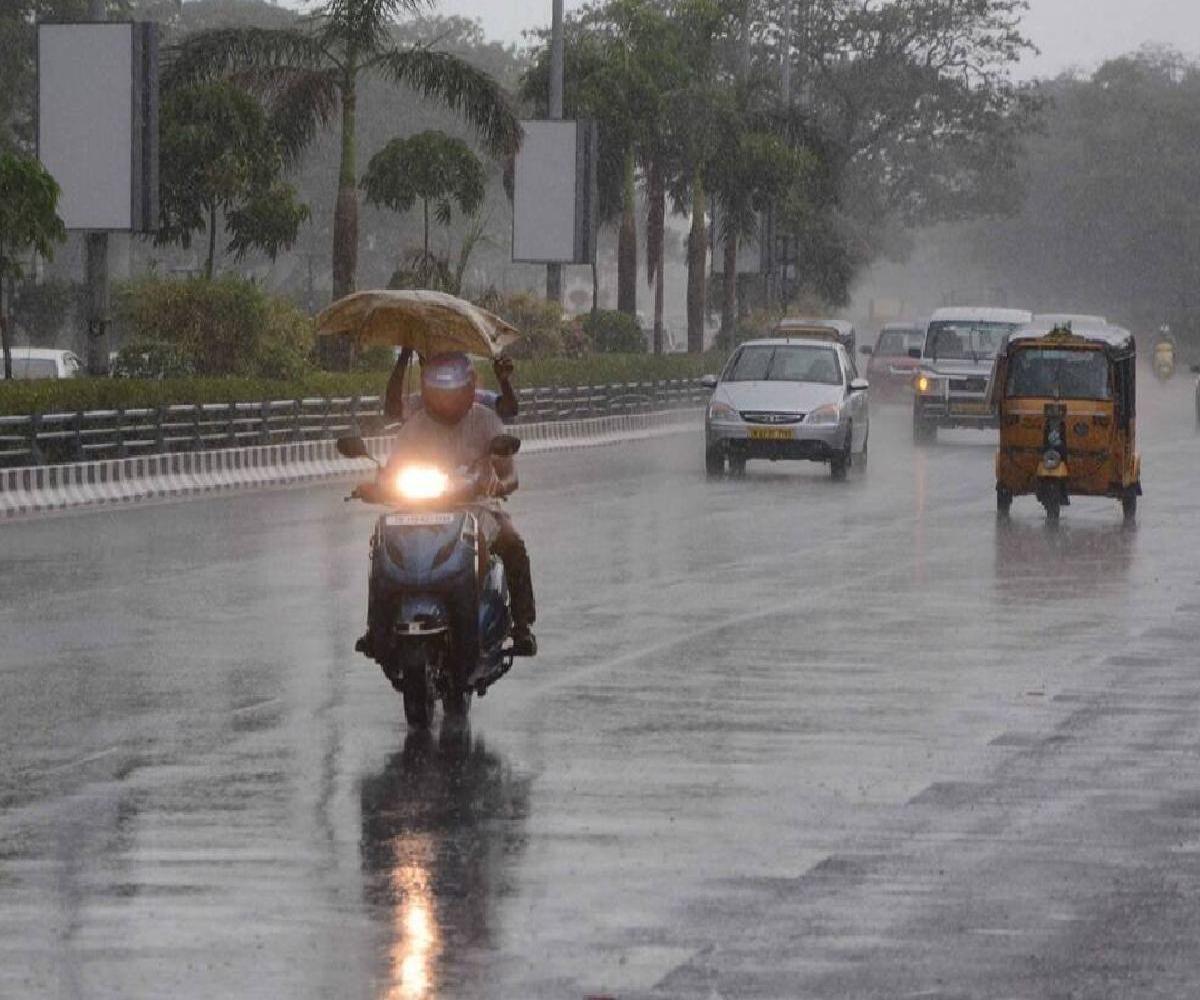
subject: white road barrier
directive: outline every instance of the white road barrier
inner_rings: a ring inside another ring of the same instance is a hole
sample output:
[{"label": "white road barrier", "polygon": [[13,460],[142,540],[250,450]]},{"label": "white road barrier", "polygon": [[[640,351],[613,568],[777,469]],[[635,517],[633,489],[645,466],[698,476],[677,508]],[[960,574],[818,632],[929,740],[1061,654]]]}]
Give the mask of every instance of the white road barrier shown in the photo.
[{"label": "white road barrier", "polygon": [[[131,504],[241,490],[361,477],[371,468],[365,460],[347,460],[338,455],[332,440],[141,456],[132,458],[0,470],[0,519],[78,508]],[[698,429],[702,410],[678,409],[661,412],[612,416],[521,425],[512,429],[523,441],[522,455],[607,445]],[[376,458],[385,459],[390,447],[391,437],[368,438],[368,448]]]}]

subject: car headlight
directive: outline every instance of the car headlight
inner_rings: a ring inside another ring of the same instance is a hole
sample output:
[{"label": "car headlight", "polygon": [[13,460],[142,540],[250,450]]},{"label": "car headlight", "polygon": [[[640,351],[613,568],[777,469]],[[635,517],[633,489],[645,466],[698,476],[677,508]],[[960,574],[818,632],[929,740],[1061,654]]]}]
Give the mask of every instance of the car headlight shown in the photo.
[{"label": "car headlight", "polygon": [[740,414],[733,406],[727,403],[718,401],[714,401],[709,405],[708,414],[709,420],[727,421],[730,420],[740,420]]},{"label": "car headlight", "polygon": [[395,476],[394,485],[397,493],[406,500],[420,501],[437,499],[446,493],[449,485],[449,477],[438,468],[429,466],[408,466],[401,469]]},{"label": "car headlight", "polygon": [[915,384],[917,391],[921,393],[927,393],[931,391],[934,382],[927,375],[921,375],[917,377]]},{"label": "car headlight", "polygon": [[839,405],[830,403],[818,407],[807,415],[805,422],[809,424],[824,425],[834,425],[840,422],[841,410]]}]

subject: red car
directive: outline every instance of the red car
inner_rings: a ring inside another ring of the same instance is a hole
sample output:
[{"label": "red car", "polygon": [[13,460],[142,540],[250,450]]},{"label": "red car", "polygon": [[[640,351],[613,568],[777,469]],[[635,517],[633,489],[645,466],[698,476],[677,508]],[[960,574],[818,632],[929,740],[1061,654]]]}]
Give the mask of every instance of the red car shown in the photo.
[{"label": "red car", "polygon": [[862,346],[861,353],[871,356],[864,375],[869,382],[872,399],[883,402],[906,402],[911,398],[914,373],[920,366],[920,355],[926,334],[926,322],[897,322],[883,325],[875,347]]}]

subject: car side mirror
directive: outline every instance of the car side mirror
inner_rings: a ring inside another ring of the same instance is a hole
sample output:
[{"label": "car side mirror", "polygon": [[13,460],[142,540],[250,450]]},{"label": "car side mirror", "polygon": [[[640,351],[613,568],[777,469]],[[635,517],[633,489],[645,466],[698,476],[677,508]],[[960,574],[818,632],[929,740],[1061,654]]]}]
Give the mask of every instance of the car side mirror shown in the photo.
[{"label": "car side mirror", "polygon": [[339,437],[336,442],[336,450],[343,457],[352,459],[367,458],[372,458],[362,438],[358,436]]},{"label": "car side mirror", "polygon": [[706,374],[701,377],[700,382],[701,386],[706,389],[712,390],[716,388],[718,383],[718,380],[716,376],[711,374]]},{"label": "car side mirror", "polygon": [[489,446],[489,452],[493,457],[502,458],[511,458],[519,452],[522,443],[520,438],[507,434],[501,434],[493,438]]},{"label": "car side mirror", "polygon": [[851,393],[866,392],[869,388],[869,382],[863,378],[854,378],[849,384],[849,390]]},{"label": "car side mirror", "polygon": [[909,348],[907,352],[909,358],[920,360],[922,352],[920,348]]},{"label": "car side mirror", "polygon": [[861,354],[868,356],[873,355],[873,347],[869,345],[864,345],[859,348]]}]

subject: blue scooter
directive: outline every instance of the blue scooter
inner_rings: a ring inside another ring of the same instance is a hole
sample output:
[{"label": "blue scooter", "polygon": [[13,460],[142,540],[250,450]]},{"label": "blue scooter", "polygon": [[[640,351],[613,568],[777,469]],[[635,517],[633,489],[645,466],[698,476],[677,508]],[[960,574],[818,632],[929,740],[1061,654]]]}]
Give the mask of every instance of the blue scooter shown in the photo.
[{"label": "blue scooter", "polygon": [[[490,506],[498,501],[480,497],[481,467],[447,473],[431,465],[402,465],[390,482],[384,477],[356,488],[349,498],[388,506],[393,509],[379,517],[372,537],[367,634],[358,642],[358,650],[376,661],[402,698],[407,724],[424,729],[431,724],[435,703],[440,698],[446,717],[466,717],[473,693],[481,696],[512,667],[513,655],[507,643],[513,626],[503,563],[489,548]],[[343,457],[373,459],[360,437],[339,438],[336,448]],[[520,439],[502,434],[491,441],[491,455],[511,458],[520,448]]]}]

